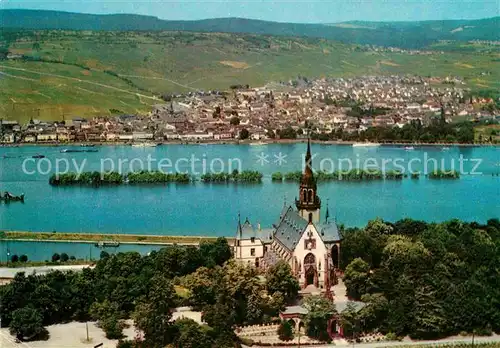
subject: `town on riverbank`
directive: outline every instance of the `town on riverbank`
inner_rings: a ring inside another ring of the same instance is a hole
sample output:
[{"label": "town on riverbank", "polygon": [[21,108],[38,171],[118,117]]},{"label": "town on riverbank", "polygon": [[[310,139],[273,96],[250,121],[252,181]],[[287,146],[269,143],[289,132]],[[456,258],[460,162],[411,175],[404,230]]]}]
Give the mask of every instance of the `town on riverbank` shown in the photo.
[{"label": "town on riverbank", "polygon": [[[366,76],[351,78],[327,78],[311,80],[303,78],[280,84],[269,84],[263,87],[234,86],[228,91],[189,92],[164,97],[165,103],[154,105],[147,115],[122,114],[118,113],[89,119],[69,115],[60,119],[47,121],[32,118],[27,124],[21,124],[17,121],[0,120],[0,141],[4,144],[107,144],[220,143],[286,142],[305,139],[307,133],[311,134],[312,140],[339,143],[350,143],[358,141],[373,141],[398,144],[418,143],[495,144],[500,141],[499,110],[499,101],[495,95],[476,92],[463,88],[463,82],[459,77],[447,78],[396,75],[392,76]],[[453,127],[445,125],[453,123]]]}]

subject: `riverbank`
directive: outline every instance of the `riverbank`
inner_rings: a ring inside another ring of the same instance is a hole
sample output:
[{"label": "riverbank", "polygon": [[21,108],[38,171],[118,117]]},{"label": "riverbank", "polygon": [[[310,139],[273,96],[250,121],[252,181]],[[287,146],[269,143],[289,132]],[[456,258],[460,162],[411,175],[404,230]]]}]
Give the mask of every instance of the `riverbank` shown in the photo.
[{"label": "riverbank", "polygon": [[[271,144],[287,144],[304,143],[308,141],[305,137],[298,139],[268,139],[256,141],[252,140],[227,139],[223,140],[206,140],[186,141],[170,140],[154,141],[155,144],[162,145],[252,145],[261,145],[263,146]],[[95,142],[90,141],[86,142],[51,142],[29,143],[0,144],[0,147],[9,147],[30,146],[34,147],[41,146],[51,146],[55,147],[64,146],[115,146],[130,146],[134,143],[117,141],[111,142]],[[448,143],[440,142],[436,143],[418,142],[380,142],[376,144],[383,146],[434,146],[481,147],[500,147],[500,144],[484,143]],[[320,140],[311,140],[311,143],[329,145],[342,145],[351,146],[362,142],[351,141],[331,140],[324,141]]]},{"label": "riverbank", "polygon": [[[58,232],[38,232],[16,231],[2,231],[0,234],[0,240],[13,241],[48,242],[70,242],[87,243],[110,242],[117,242],[125,244],[154,245],[170,245],[174,244],[189,245],[196,245],[206,241],[214,241],[218,237],[202,236],[178,236],[156,235],[117,234],[72,233]],[[229,243],[233,243],[233,238],[227,238]]]}]

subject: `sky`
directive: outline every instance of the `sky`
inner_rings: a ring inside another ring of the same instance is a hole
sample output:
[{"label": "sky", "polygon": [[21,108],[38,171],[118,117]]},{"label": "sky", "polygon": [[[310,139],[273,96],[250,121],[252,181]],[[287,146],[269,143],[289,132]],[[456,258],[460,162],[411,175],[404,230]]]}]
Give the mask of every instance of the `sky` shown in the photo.
[{"label": "sky", "polygon": [[101,14],[122,13],[130,13],[157,16],[162,19],[179,20],[189,20],[226,17],[239,17],[284,22],[307,23],[332,23],[353,20],[382,21],[408,21],[454,19],[474,19],[500,16],[500,0],[195,0],[137,0],[133,1],[107,0],[0,0],[0,8],[12,8],[58,10],[64,11]]}]

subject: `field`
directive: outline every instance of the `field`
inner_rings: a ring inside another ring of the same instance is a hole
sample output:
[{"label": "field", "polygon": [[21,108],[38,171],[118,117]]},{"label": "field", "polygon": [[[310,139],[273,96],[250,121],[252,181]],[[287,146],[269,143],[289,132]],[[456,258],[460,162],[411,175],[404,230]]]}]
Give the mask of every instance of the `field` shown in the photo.
[{"label": "field", "polygon": [[324,76],[347,77],[362,75],[401,74],[406,73],[427,76],[461,76],[466,79],[467,87],[474,89],[500,89],[500,57],[498,53],[471,50],[420,55],[401,53],[377,52],[356,46],[322,39],[292,38],[242,34],[166,32],[23,31],[13,35],[0,37],[0,45],[8,46],[10,53],[28,56],[30,60],[14,59],[0,61],[0,118],[15,119],[25,122],[31,118],[57,120],[79,116],[108,115],[114,113],[147,113],[152,104],[160,103],[159,95],[213,89],[227,90],[232,84],[246,84],[260,86],[272,81],[287,81],[300,75],[311,78]]}]

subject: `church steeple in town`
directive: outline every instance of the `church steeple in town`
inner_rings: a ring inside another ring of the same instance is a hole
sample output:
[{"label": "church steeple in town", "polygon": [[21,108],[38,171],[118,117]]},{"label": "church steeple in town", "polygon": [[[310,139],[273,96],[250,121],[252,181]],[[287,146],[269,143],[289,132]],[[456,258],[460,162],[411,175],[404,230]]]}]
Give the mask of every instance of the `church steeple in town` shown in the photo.
[{"label": "church steeple in town", "polygon": [[302,176],[299,191],[299,199],[296,199],[296,206],[300,215],[311,223],[315,223],[319,222],[320,216],[321,201],[317,193],[317,186],[312,167],[312,160],[310,138],[308,137],[307,149],[305,157],[305,165],[304,172]]}]

